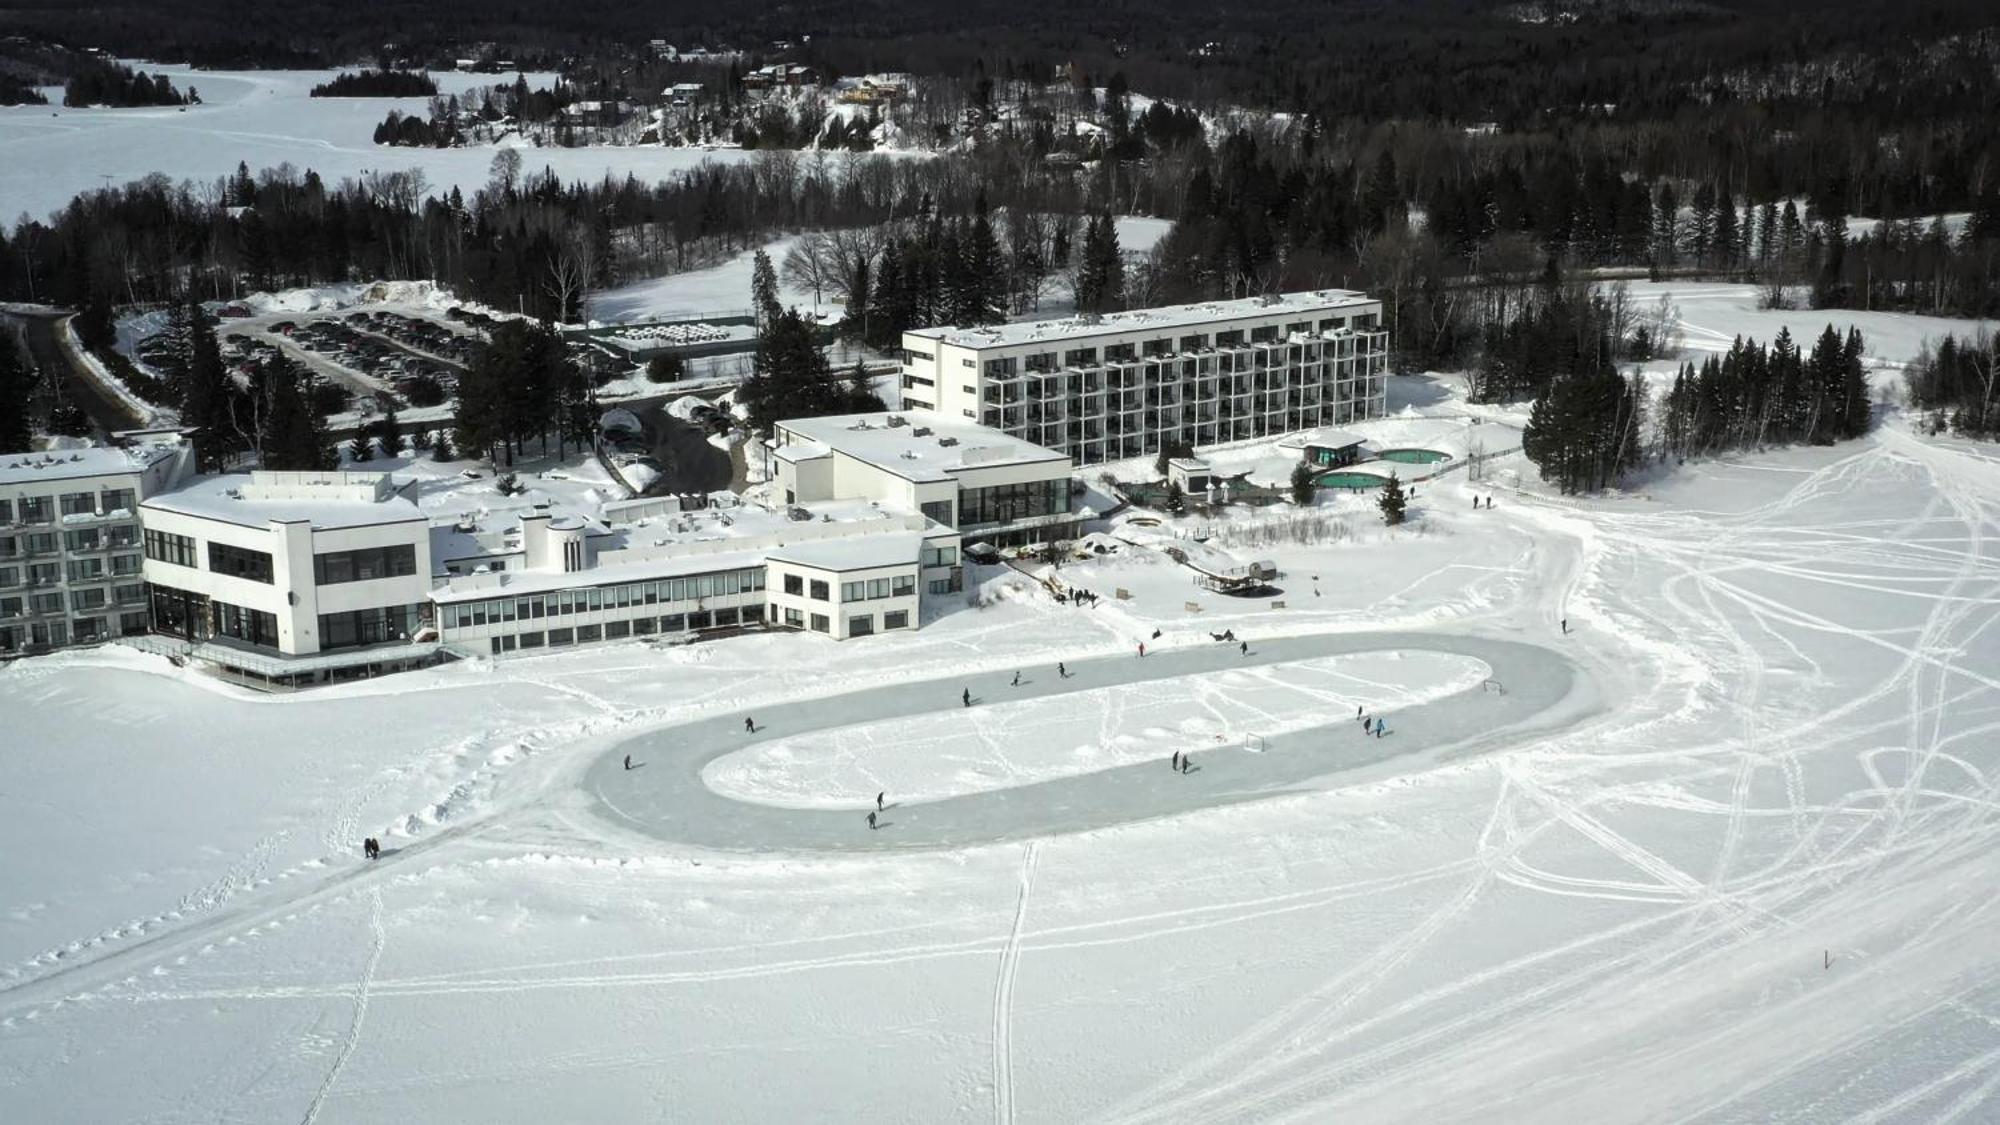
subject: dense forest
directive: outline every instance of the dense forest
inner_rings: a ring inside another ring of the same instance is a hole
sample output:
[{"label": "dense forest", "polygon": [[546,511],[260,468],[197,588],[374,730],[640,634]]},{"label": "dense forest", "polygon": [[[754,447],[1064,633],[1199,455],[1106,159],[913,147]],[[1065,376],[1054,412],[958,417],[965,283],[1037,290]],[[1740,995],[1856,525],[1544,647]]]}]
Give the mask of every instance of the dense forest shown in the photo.
[{"label": "dense forest", "polygon": [[341,73],[327,82],[315,85],[310,92],[311,97],[426,97],[436,95],[438,90],[435,80],[421,71],[385,69]]},{"label": "dense forest", "polygon": [[200,100],[193,86],[183,95],[164,75],[147,75],[120,64],[102,60],[92,60],[74,68],[66,85],[63,103],[66,107],[110,106],[114,107],[176,106],[196,103]]},{"label": "dense forest", "polygon": [[1964,436],[1991,440],[2000,437],[2000,403],[1995,403],[1996,379],[2000,377],[2000,338],[1984,331],[1967,338],[1946,335],[1933,346],[1926,346],[1905,374],[1911,404],[1926,414],[1926,426],[1931,433],[1951,432]]},{"label": "dense forest", "polygon": [[0,106],[31,105],[47,105],[47,99],[34,81],[15,75],[0,73]]}]

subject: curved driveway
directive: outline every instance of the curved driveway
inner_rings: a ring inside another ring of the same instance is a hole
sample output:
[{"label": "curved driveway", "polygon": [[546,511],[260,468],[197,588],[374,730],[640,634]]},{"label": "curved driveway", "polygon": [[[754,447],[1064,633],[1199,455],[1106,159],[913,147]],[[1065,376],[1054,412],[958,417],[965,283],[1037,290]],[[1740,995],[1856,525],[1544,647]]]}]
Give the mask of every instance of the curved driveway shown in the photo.
[{"label": "curved driveway", "polygon": [[[1032,670],[1031,682],[1010,688],[1011,672],[893,684],[858,692],[754,709],[758,732],[745,734],[742,711],[651,731],[613,747],[588,769],[583,784],[600,816],[663,840],[733,851],[845,851],[956,847],[1096,829],[1277,795],[1337,775],[1349,783],[1406,773],[1456,758],[1513,746],[1574,724],[1595,711],[1595,695],[1587,679],[1569,659],[1539,645],[1481,637],[1412,632],[1319,634],[1253,641],[1249,656],[1222,644],[1073,662],[1068,679],[1057,679],[1053,666]],[[1504,690],[1470,689],[1388,716],[1389,735],[1380,739],[1363,737],[1350,715],[1324,726],[1271,737],[1262,754],[1231,747],[1196,753],[1194,773],[1182,776],[1148,762],[1009,788],[891,807],[870,832],[863,807],[851,811],[786,808],[748,803],[714,793],[700,776],[709,762],[762,741],[958,708],[960,690],[969,687],[976,701],[1018,703],[1044,699],[1058,707],[1064,695],[1132,683],[1349,654],[1422,650],[1455,654],[1483,661]],[[622,769],[627,752],[644,768]]]}]

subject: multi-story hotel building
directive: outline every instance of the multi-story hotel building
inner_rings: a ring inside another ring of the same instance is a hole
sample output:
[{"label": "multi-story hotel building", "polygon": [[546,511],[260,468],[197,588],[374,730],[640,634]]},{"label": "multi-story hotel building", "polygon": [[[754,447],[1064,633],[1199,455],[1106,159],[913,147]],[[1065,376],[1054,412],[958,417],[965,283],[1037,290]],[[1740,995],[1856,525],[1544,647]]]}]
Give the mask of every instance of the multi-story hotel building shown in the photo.
[{"label": "multi-story hotel building", "polygon": [[176,433],[130,435],[130,446],[0,455],[0,658],[147,632],[149,621],[143,565],[140,501],[179,482],[192,467],[191,450]]},{"label": "multi-story hotel building", "polygon": [[1380,328],[1381,302],[1356,291],[1326,290],[973,328],[933,327],[903,334],[902,405],[935,410],[1068,455],[1081,465],[1151,455],[1167,444],[1206,446],[1323,426],[1342,426],[1385,413],[1387,334]]}]

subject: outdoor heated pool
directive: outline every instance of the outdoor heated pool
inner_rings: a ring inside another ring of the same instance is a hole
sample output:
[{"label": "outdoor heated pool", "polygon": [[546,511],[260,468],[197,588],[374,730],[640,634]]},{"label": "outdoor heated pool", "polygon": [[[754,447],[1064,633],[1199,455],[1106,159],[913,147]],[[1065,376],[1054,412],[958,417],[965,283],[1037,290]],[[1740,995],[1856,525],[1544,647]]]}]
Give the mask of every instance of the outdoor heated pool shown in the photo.
[{"label": "outdoor heated pool", "polygon": [[1418,448],[1381,450],[1377,455],[1380,460],[1406,464],[1431,464],[1451,459],[1451,454],[1440,451]]},{"label": "outdoor heated pool", "polygon": [[1382,487],[1386,482],[1387,478],[1369,473],[1337,471],[1323,474],[1314,481],[1319,487],[1357,489]]}]

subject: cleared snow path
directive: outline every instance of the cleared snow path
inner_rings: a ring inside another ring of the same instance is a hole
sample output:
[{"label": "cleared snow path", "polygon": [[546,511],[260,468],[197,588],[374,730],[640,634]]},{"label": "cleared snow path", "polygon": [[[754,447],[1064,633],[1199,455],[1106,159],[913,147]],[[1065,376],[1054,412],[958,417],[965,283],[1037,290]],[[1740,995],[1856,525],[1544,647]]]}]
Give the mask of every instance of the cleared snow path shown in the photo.
[{"label": "cleared snow path", "polygon": [[[910,683],[757,710],[755,735],[745,734],[743,712],[652,731],[614,746],[587,771],[583,786],[602,816],[655,838],[733,851],[842,851],[958,847],[1084,831],[1268,797],[1331,775],[1370,780],[1520,743],[1572,725],[1595,710],[1595,695],[1573,662],[1549,649],[1517,641],[1443,634],[1366,632],[1252,640],[1249,655],[1222,644],[1076,662],[1065,680],[1048,668],[1016,689],[1009,673]],[[1387,738],[1365,737],[1351,714],[1334,713],[1327,724],[1270,737],[1262,753],[1230,748],[1197,753],[1191,774],[1173,773],[1163,753],[1154,761],[1011,788],[904,805],[892,800],[871,831],[862,808],[839,811],[771,807],[738,801],[710,790],[701,776],[708,764],[759,739],[794,738],[857,724],[962,708],[960,692],[969,689],[973,701],[1050,699],[1124,684],[1376,651],[1432,651],[1484,661],[1503,691],[1464,690],[1390,718]]]}]

